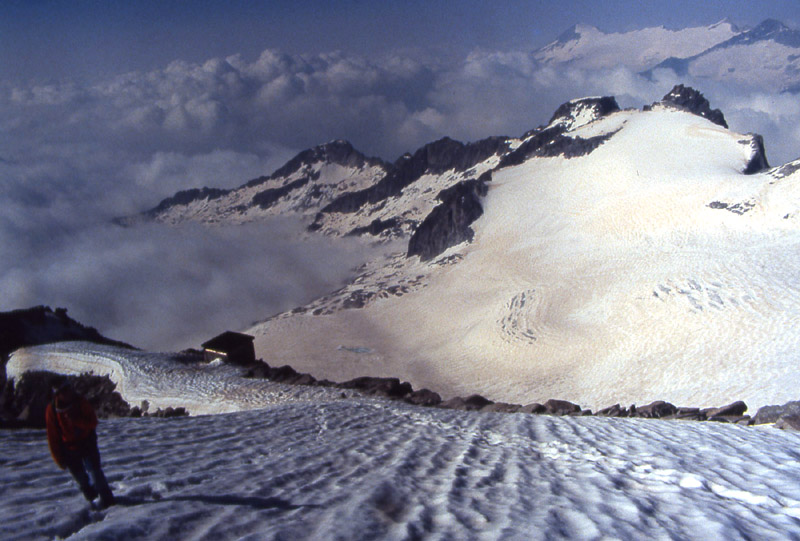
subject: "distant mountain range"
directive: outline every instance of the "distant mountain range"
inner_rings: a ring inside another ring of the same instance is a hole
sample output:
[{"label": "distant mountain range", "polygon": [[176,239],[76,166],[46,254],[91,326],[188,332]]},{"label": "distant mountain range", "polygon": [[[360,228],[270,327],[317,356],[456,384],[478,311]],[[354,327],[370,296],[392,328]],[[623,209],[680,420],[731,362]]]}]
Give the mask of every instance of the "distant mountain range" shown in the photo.
[{"label": "distant mountain range", "polygon": [[652,78],[655,70],[665,69],[674,71],[676,75],[734,82],[772,91],[779,90],[793,92],[800,92],[800,31],[791,29],[779,21],[769,18],[753,28],[741,29],[726,20],[707,27],[699,27],[676,30],[668,30],[662,27],[648,28],[622,33],[605,33],[590,25],[577,25],[561,35],[557,40],[534,53],[533,57],[542,64],[561,67],[573,67],[589,69],[610,68],[625,66]]}]

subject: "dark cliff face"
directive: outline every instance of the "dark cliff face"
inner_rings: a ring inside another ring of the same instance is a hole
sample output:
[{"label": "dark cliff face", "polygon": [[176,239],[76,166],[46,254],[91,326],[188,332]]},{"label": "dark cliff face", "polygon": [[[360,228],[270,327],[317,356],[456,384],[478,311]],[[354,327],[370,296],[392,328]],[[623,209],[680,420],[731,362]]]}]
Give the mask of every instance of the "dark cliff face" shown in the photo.
[{"label": "dark cliff face", "polygon": [[679,108],[705,118],[716,124],[728,129],[728,126],[723,114],[719,109],[711,109],[709,101],[698,91],[690,87],[679,84],[674,87],[670,92],[663,97],[661,103]]},{"label": "dark cliff face", "polygon": [[487,192],[487,187],[483,180],[471,179],[454,185],[440,192],[437,197],[441,201],[421,223],[409,240],[407,257],[418,255],[422,261],[430,260],[451,247],[465,241],[473,240],[474,233],[470,225],[483,214],[481,199]]},{"label": "dark cliff face", "polygon": [[769,165],[766,157],[766,153],[762,136],[757,134],[753,134],[750,143],[752,150],[752,155],[745,168],[744,174],[754,174],[769,168]]}]

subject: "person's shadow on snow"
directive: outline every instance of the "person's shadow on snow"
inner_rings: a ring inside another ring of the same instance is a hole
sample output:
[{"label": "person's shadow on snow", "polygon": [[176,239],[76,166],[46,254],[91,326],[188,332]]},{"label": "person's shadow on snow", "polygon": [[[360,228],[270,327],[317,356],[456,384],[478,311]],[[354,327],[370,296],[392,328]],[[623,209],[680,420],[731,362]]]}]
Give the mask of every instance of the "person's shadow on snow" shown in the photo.
[{"label": "person's shadow on snow", "polygon": [[318,507],[315,505],[294,505],[290,502],[279,498],[269,497],[268,498],[253,496],[219,495],[175,495],[177,496],[159,497],[156,496],[151,499],[146,499],[123,496],[116,497],[116,504],[120,506],[130,506],[159,503],[170,501],[191,501],[217,505],[223,505],[246,506],[260,510],[276,509],[279,510],[290,510],[299,509],[305,507]]}]

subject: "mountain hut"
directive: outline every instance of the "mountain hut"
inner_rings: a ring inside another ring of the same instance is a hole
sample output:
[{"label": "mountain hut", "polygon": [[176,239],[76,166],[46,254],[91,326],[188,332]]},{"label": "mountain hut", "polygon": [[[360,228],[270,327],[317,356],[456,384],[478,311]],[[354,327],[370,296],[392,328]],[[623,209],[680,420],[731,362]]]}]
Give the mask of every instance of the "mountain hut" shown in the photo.
[{"label": "mountain hut", "polygon": [[227,331],[202,344],[205,362],[210,362],[217,359],[233,364],[237,364],[244,365],[255,362],[254,337],[246,334],[231,331]]}]

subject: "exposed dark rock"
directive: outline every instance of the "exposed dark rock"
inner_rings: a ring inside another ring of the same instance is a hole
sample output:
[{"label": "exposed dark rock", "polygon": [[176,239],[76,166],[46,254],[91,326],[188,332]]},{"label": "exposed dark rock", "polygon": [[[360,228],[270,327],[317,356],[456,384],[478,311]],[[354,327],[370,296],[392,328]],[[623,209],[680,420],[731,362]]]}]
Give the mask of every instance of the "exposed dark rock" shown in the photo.
[{"label": "exposed dark rock", "polygon": [[534,157],[551,157],[562,156],[566,158],[580,157],[590,153],[613,136],[616,132],[597,136],[586,139],[579,137],[572,137],[564,135],[565,129],[561,125],[532,132],[530,135],[526,134],[525,141],[514,150],[502,156],[496,169],[500,169],[521,164]]},{"label": "exposed dark rock", "polygon": [[579,405],[564,400],[550,399],[545,402],[544,405],[547,413],[554,415],[569,415],[573,413],[580,413],[581,409]]},{"label": "exposed dark rock", "polygon": [[361,377],[339,384],[339,387],[358,390],[368,395],[376,395],[391,398],[402,398],[413,392],[412,386],[407,382],[401,383],[398,378]]},{"label": "exposed dark rock", "polygon": [[346,235],[351,236],[356,236],[365,234],[369,234],[373,236],[378,236],[384,231],[399,228],[400,224],[399,220],[396,218],[390,218],[386,220],[375,219],[367,226],[355,228]]},{"label": "exposed dark rock", "polygon": [[424,261],[430,260],[443,252],[448,248],[463,242],[472,240],[474,233],[470,225],[483,214],[483,208],[479,199],[487,194],[487,186],[481,181],[472,179],[467,181],[463,181],[440,192],[437,197],[442,203],[434,208],[418,227],[409,240],[407,256],[411,257],[417,255]]},{"label": "exposed dark rock", "polygon": [[546,412],[547,410],[544,405],[537,403],[531,403],[521,407],[519,410],[520,413],[537,414],[541,414]]},{"label": "exposed dark rock", "polygon": [[710,419],[717,416],[723,417],[730,416],[743,416],[748,406],[742,401],[738,401],[728,405],[716,408],[707,408],[700,411],[706,415],[706,417]]},{"label": "exposed dark rock", "polygon": [[106,376],[101,377],[87,374],[79,376],[68,376],[40,371],[32,371],[22,375],[18,381],[10,380],[5,385],[0,412],[0,427],[18,427],[43,428],[45,424],[45,408],[52,398],[52,389],[68,382],[77,392],[85,397],[94,408],[98,418],[125,417],[130,415],[130,406],[115,389],[116,385]]},{"label": "exposed dark rock", "polygon": [[682,84],[678,84],[667,94],[662,98],[661,102],[687,111],[707,119],[714,123],[728,129],[728,126],[723,114],[719,109],[711,109],[709,101],[698,91],[690,87],[687,87]]},{"label": "exposed dark rock", "polygon": [[316,179],[320,175],[316,174],[309,174],[278,188],[266,189],[254,195],[251,202],[263,209],[267,209],[273,205],[278,201],[293,191],[304,186],[309,182]]},{"label": "exposed dark rock", "polygon": [[662,420],[682,420],[701,421],[705,421],[707,420],[705,415],[698,411],[694,413],[681,413],[679,412],[674,414],[661,417]]},{"label": "exposed dark rock", "polygon": [[271,367],[267,364],[258,360],[257,362],[249,366],[243,377],[249,378],[266,379],[274,382],[295,385],[311,385],[320,384],[314,377],[306,373],[299,373],[289,365],[285,365],[280,367]]},{"label": "exposed dark rock", "polygon": [[770,405],[759,408],[753,419],[753,424],[763,424],[774,423],[781,417],[785,415],[800,415],[800,401],[791,401],[781,405]]},{"label": "exposed dark rock", "polygon": [[356,290],[343,300],[341,305],[343,309],[357,309],[362,308],[375,296],[374,292],[363,290]]},{"label": "exposed dark rock", "polygon": [[785,430],[800,431],[800,414],[787,414],[782,416],[775,422],[775,427]]},{"label": "exposed dark rock", "polygon": [[149,415],[153,417],[163,418],[167,418],[184,417],[189,415],[185,408],[181,407],[174,408],[170,406],[164,409],[159,408],[156,412]]},{"label": "exposed dark rock", "polygon": [[742,202],[733,204],[729,204],[724,202],[717,201],[713,201],[707,205],[709,208],[727,210],[735,214],[742,215],[748,212],[754,208],[755,204],[751,202],[747,201]]},{"label": "exposed dark rock", "polygon": [[509,413],[514,413],[519,411],[523,407],[518,404],[511,404],[507,403],[497,402],[485,406],[479,411],[486,412]]},{"label": "exposed dark rock", "polygon": [[661,418],[667,416],[677,414],[678,408],[672,404],[664,401],[655,401],[647,405],[637,408],[637,416],[643,418]]},{"label": "exposed dark rock", "polygon": [[441,397],[439,394],[428,389],[419,389],[421,390],[411,392],[402,399],[410,404],[428,407],[438,406],[442,401]]},{"label": "exposed dark rock", "polygon": [[598,119],[620,110],[620,108],[614,96],[605,96],[603,97],[596,97],[573,100],[560,105],[551,118],[548,124],[552,124],[559,120],[568,121],[576,116],[577,113],[589,108],[593,110],[595,119]]},{"label": "exposed dark rock", "polygon": [[493,403],[493,402],[477,394],[465,398],[461,397],[456,397],[440,404],[439,407],[449,409],[453,409],[469,411],[474,411],[479,410]]},{"label": "exposed dark rock", "polygon": [[799,170],[800,170],[800,160],[795,160],[781,166],[775,168],[775,169],[769,173],[776,178],[783,178],[792,174]]},{"label": "exposed dark rock", "polygon": [[269,371],[268,379],[275,382],[287,383],[291,383],[298,380],[301,375],[289,365],[285,365],[280,367],[272,368]]},{"label": "exposed dark rock", "polygon": [[752,152],[751,156],[743,172],[745,174],[754,174],[769,168],[769,165],[766,157],[766,153],[762,136],[757,134],[752,134],[751,137],[750,144]]},{"label": "exposed dark rock", "polygon": [[626,409],[622,407],[617,403],[612,406],[602,409],[597,412],[597,416],[614,417],[627,417],[628,413]]}]

